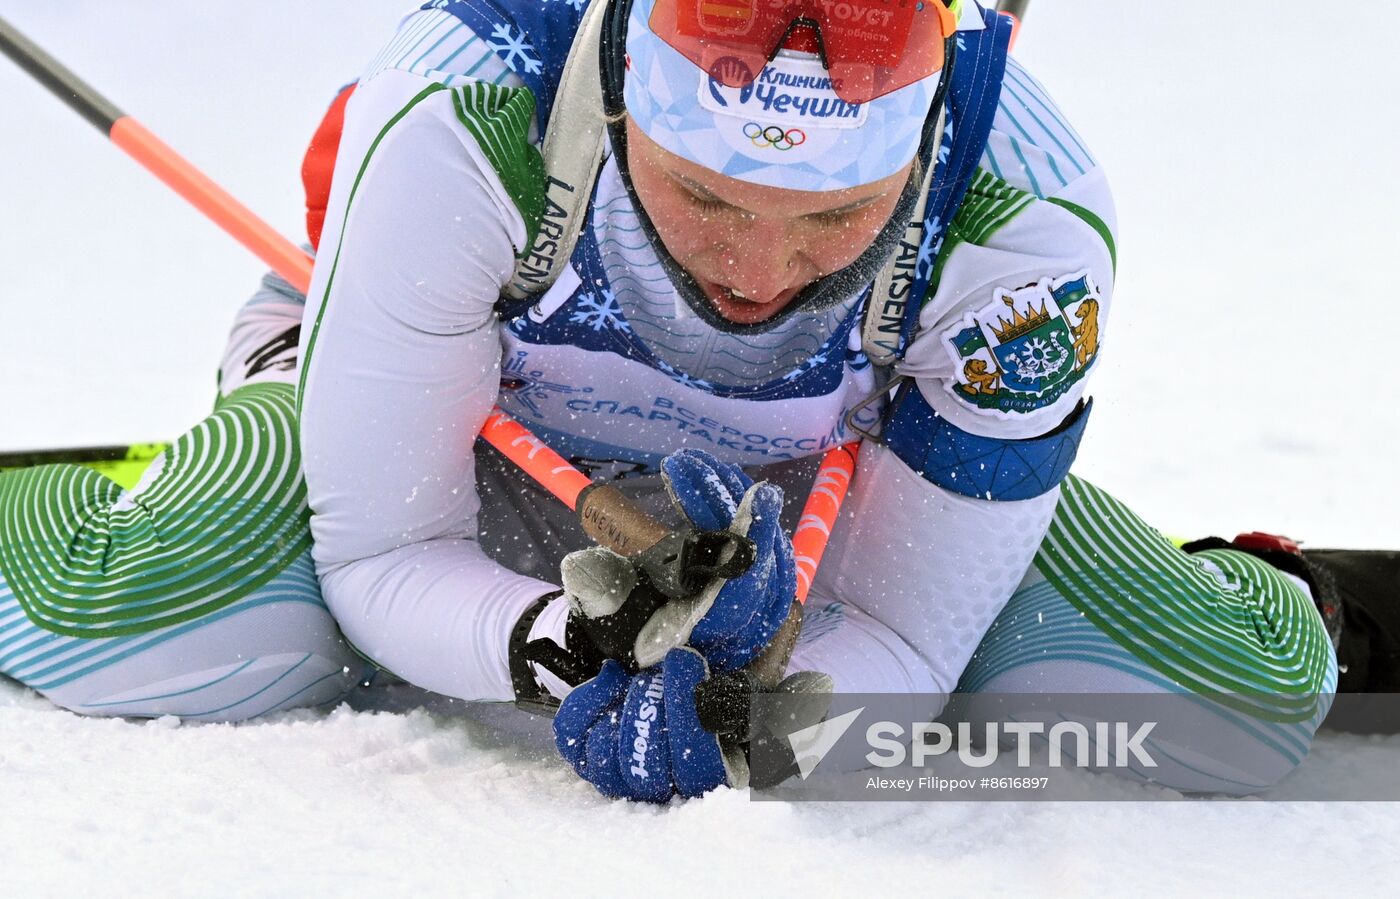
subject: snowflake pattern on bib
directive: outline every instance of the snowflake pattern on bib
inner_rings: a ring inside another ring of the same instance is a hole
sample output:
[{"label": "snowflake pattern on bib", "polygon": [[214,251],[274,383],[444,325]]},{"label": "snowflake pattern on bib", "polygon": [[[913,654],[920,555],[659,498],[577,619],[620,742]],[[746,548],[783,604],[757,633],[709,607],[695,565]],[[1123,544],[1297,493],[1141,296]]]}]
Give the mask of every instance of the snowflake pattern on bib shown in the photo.
[{"label": "snowflake pattern on bib", "polygon": [[525,32],[509,24],[493,25],[491,36],[487,43],[497,52],[511,69],[522,73],[537,74],[541,72],[542,62],[535,49],[529,41]]},{"label": "snowflake pattern on bib", "polygon": [[602,288],[596,292],[584,293],[577,298],[577,307],[572,310],[570,317],[571,322],[584,325],[596,332],[608,328],[631,333],[631,326],[623,316],[623,311],[613,291],[608,288]]}]

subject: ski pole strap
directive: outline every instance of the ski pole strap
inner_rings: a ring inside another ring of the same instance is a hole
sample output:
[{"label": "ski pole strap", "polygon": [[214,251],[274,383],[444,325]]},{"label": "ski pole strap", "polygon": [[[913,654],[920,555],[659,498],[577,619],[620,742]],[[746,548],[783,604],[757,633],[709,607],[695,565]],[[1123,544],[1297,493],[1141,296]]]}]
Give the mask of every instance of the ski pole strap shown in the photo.
[{"label": "ski pole strap", "polygon": [[939,105],[932,139],[934,149],[920,186],[916,204],[903,236],[893,256],[876,276],[869,296],[862,326],[862,348],[875,366],[891,366],[899,360],[902,349],[901,338],[905,318],[913,298],[910,289],[915,273],[919,251],[924,239],[926,210],[936,173],[940,174],[938,149],[943,145],[948,123],[947,102]]},{"label": "ski pole strap", "polygon": [[602,25],[607,3],[597,0],[587,11],[566,60],[557,95],[545,130],[542,153],[547,175],[545,187],[546,201],[534,242],[517,261],[513,277],[504,290],[505,299],[515,301],[534,300],[547,291],[567,265],[582,230],[606,146],[607,120],[603,112],[599,53]]},{"label": "ski pole strap", "polygon": [[959,34],[964,46],[958,51],[949,89],[950,118],[937,153],[938,168],[926,201],[921,241],[913,255],[904,247],[899,253],[913,257],[912,272],[905,270],[898,285],[904,305],[878,310],[882,315],[893,315],[897,309],[902,318],[896,341],[889,325],[866,345],[879,345],[887,354],[890,342],[895,344],[895,357],[901,359],[914,338],[923,305],[938,288],[935,282],[936,266],[949,225],[953,221],[978,170],[997,112],[1009,50],[1011,19],[986,10],[984,30]]}]

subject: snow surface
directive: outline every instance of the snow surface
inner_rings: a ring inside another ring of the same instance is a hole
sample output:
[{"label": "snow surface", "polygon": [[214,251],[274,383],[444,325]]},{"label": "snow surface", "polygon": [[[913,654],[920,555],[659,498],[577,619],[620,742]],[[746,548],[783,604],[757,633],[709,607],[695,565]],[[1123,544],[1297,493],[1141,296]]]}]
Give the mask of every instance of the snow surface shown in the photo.
[{"label": "snow surface", "polygon": [[[532,894],[848,894],[888,887],[949,893],[1074,894],[1116,886],[1149,895],[1347,893],[1387,889],[1400,867],[1400,811],[1383,803],[774,804],[732,790],[661,810],[602,801],[535,740],[507,736],[455,708],[401,711],[407,699],[387,696],[385,711],[302,712],[239,727],[81,719],[9,683],[0,683],[0,895],[307,895]],[[1396,365],[1400,312],[1382,268],[1393,259],[1400,183],[1394,178],[1400,21],[1390,9],[1272,0],[1208,4],[1041,0],[1033,5],[1019,56],[1056,96],[1108,168],[1119,201],[1121,266],[1092,429],[1076,470],[1110,489],[1165,531],[1187,535],[1261,528],[1291,533],[1316,545],[1400,546]],[[178,433],[208,410],[223,332],[261,267],[7,63],[0,63],[0,449],[160,439]],[[353,78],[411,3],[358,0],[197,4],[167,0],[0,0],[1,12],[288,234],[300,234],[299,154],[335,87]],[[1296,777],[1350,782],[1400,769],[1400,741],[1325,735]]]}]

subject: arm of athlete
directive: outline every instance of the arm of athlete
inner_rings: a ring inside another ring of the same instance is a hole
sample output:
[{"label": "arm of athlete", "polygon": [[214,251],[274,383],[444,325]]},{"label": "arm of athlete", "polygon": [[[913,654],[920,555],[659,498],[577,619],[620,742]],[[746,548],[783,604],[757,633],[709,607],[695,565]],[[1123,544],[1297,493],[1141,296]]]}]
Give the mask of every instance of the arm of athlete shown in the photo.
[{"label": "arm of athlete", "polygon": [[[531,164],[530,97],[487,46],[464,30],[452,37],[457,22],[436,10],[412,14],[360,83],[346,110],[333,185],[302,330],[301,435],[318,569],[325,599],[349,641],[376,663],[419,686],[459,698],[505,700],[513,696],[506,657],[509,632],[522,611],[556,586],[516,574],[488,559],[477,543],[473,442],[498,393],[500,352],[493,306],[528,235],[519,172]],[[563,617],[562,603],[536,622],[541,629]],[[477,139],[489,130],[500,137],[496,143]]]},{"label": "arm of athlete", "polygon": [[916,337],[899,370],[912,379],[887,425],[885,445],[868,445],[809,602],[809,619],[829,619],[798,647],[791,667],[829,671],[841,691],[950,693],[980,641],[1027,571],[1046,533],[1087,412],[1078,407],[1099,354],[1099,335],[1113,292],[1115,214],[1104,174],[1037,82],[1012,59],[982,167],[948,234],[935,268],[935,293],[923,309]]}]

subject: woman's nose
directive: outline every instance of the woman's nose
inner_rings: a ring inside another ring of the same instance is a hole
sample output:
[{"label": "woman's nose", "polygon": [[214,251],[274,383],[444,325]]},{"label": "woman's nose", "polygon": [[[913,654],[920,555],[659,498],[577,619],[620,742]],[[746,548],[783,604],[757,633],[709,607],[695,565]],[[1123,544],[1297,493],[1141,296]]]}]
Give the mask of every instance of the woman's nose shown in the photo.
[{"label": "woman's nose", "polygon": [[761,303],[773,301],[789,287],[795,249],[788,242],[785,228],[780,225],[766,224],[756,220],[741,232],[734,235],[725,259],[726,286],[751,301]]}]

